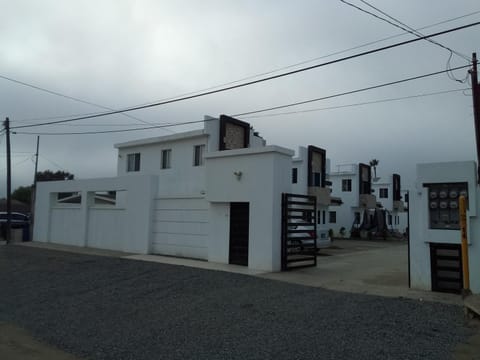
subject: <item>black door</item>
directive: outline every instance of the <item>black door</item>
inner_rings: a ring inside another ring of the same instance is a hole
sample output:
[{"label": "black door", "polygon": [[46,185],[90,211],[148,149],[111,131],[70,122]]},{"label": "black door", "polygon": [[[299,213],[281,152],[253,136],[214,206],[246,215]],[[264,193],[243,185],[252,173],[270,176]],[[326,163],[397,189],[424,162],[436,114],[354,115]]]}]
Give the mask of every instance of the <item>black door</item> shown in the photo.
[{"label": "black door", "polygon": [[232,202],[230,205],[230,236],[229,259],[229,264],[234,264],[248,266],[249,219],[249,202]]},{"label": "black door", "polygon": [[430,243],[431,267],[432,291],[460,293],[463,287],[462,261],[461,254],[461,245],[457,244],[446,244]]}]

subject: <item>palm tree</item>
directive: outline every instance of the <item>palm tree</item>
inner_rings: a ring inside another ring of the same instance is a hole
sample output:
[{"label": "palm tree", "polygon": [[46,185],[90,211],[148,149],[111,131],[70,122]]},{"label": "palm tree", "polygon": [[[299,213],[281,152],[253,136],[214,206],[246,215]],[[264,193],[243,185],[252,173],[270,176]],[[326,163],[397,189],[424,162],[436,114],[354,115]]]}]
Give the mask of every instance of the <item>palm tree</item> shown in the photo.
[{"label": "palm tree", "polygon": [[377,178],[376,169],[377,165],[379,164],[379,160],[375,159],[372,159],[369,163],[370,166],[373,167],[374,174],[374,178]]}]

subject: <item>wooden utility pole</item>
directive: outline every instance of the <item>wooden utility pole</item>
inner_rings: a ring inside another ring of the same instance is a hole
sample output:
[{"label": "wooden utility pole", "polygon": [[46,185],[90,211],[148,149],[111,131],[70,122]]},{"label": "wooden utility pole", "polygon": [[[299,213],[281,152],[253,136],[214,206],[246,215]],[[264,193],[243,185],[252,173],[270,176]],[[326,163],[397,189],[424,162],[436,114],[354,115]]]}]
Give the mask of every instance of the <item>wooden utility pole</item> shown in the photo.
[{"label": "wooden utility pole", "polygon": [[38,166],[39,146],[39,142],[40,136],[37,136],[37,140],[35,158],[35,166],[33,183],[31,191],[31,204],[30,202],[31,207],[30,214],[31,214],[30,219],[30,239],[32,239],[33,235],[33,227],[35,219],[35,210],[36,194],[37,176]]},{"label": "wooden utility pole", "polygon": [[6,134],[6,145],[7,167],[7,212],[6,233],[5,231],[7,245],[11,240],[11,157],[10,134],[10,124],[8,116],[4,122],[4,126]]},{"label": "wooden utility pole", "polygon": [[470,70],[472,90],[473,107],[474,123],[476,139],[477,161],[478,171],[477,180],[480,185],[480,87],[478,83],[477,64],[477,58],[476,53],[472,53],[472,69]]}]

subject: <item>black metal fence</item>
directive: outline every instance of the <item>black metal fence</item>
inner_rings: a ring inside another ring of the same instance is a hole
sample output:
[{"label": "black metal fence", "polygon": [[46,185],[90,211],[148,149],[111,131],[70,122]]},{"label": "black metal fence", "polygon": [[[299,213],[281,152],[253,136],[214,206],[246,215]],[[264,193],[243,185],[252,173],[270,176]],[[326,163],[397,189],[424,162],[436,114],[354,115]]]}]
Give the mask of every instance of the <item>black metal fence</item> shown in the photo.
[{"label": "black metal fence", "polygon": [[316,258],[317,246],[316,205],[316,198],[313,196],[283,193],[282,198],[282,269],[283,271],[301,267],[316,266],[317,262]]}]

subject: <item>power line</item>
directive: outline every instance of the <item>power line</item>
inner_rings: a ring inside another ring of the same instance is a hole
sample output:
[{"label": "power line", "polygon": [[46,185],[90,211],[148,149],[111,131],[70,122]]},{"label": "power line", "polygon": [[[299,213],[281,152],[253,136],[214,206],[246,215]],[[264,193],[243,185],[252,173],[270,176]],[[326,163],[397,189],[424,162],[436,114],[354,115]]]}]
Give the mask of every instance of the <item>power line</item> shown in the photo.
[{"label": "power line", "polygon": [[[406,31],[405,32],[365,43],[349,48],[331,53],[292,64],[264,72],[259,73],[235,80],[215,85],[201,89],[158,100],[161,101],[172,99],[189,95],[229,85],[267,75],[284,70],[309,63],[315,61],[344,53],[388,40],[403,36],[410,32]],[[480,10],[469,13],[424,26],[414,30],[416,31],[423,30],[444,24],[475,15],[480,13]],[[96,114],[94,113],[84,113],[80,114],[75,114],[46,117],[41,117],[17,120],[14,122],[28,121],[49,120],[70,117],[76,117]]]},{"label": "power line", "polygon": [[271,76],[256,80],[205,92],[180,98],[144,105],[131,107],[129,108],[91,115],[74,118],[28,125],[14,126],[13,129],[50,125],[75,121],[110,115],[153,107],[191,99],[213,94],[222,92],[255,84],[275,79],[291,75],[344,61],[371,54],[408,44],[424,39],[428,37],[433,37],[479,25],[480,22],[473,23],[454,28],[431,34],[422,37],[416,38],[374,49],[341,58],[291,71]]},{"label": "power line", "polygon": [[[418,37],[424,35],[424,34],[385,12],[369,3],[368,1],[364,0],[359,0],[364,4],[394,21],[400,25],[395,24],[383,18],[369,12],[343,0],[340,1],[366,13],[376,17],[398,28],[400,28]],[[428,41],[450,52],[446,65],[447,69],[451,69],[451,62],[453,54],[455,54],[464,59],[465,59],[469,64],[470,60],[467,56],[444,45],[439,42],[432,39],[425,39]],[[464,79],[460,79],[456,78],[452,71],[448,71],[447,75],[451,80],[463,83],[469,78],[467,73]]]},{"label": "power line", "polygon": [[[403,30],[408,32],[416,36],[423,36],[424,34],[392,16],[378,8],[372,5],[365,0],[360,0],[361,2],[380,13],[392,20],[398,23],[396,24],[391,22],[384,18],[376,16],[378,18],[383,21],[387,22],[392,25]],[[448,47],[434,40],[430,39],[424,39],[442,48],[463,58],[468,62],[470,62],[470,60],[467,56]],[[376,15],[358,7],[344,0],[340,0],[340,1],[356,8],[373,16]]]},{"label": "power line", "polygon": [[[390,24],[391,25],[403,30],[415,36],[420,37],[424,36],[421,33],[397,20],[380,10],[369,4],[361,0],[359,0],[371,7],[404,26],[399,25],[389,20],[375,14],[356,5],[345,0],[341,0],[339,1],[358,10]],[[468,61],[469,61],[469,58],[462,54],[458,53],[447,47],[431,39],[425,38],[425,40],[430,42],[447,50],[458,55]]]},{"label": "power line", "polygon": [[[105,110],[114,111],[115,109],[82,99],[75,97],[63,94],[59,92],[55,91],[42,87],[28,83],[9,77],[0,74],[0,78],[17,84],[35,89],[49,94],[65,98],[74,101],[78,102],[99,108],[101,108]],[[152,125],[146,121],[132,115],[121,112],[122,115],[141,122],[147,124]]]},{"label": "power line", "polygon": [[[262,109],[231,115],[237,117],[247,115],[275,110],[289,107],[296,106],[318,101],[323,100],[329,99],[341,96],[348,95],[365,91],[384,87],[397,84],[404,83],[410,81],[424,78],[444,73],[450,70],[443,70],[435,72],[394,81],[372,86],[349,91],[341,93],[308,100],[291,103]],[[466,65],[452,69],[455,70],[470,67],[470,65]]]},{"label": "power line", "polygon": [[[440,71],[399,80],[385,83],[363,88],[340,93],[313,99],[287,104],[269,108],[246,112],[244,113],[231,115],[237,117],[257,113],[304,104],[328,99],[352,94],[374,89],[424,78],[444,73],[449,70]],[[14,134],[43,135],[91,135],[96,134],[117,133],[134,131],[147,130],[158,128],[180,126],[217,120],[219,119],[206,119],[204,120],[198,120],[176,123],[169,125],[162,125],[149,127],[112,130],[99,131],[77,132],[34,132],[36,133],[28,132],[15,131]],[[455,70],[468,67],[471,65],[467,65],[455,68]]]},{"label": "power line", "polygon": [[243,117],[243,119],[250,119],[271,117],[296,114],[313,112],[346,108],[381,103],[398,101],[417,98],[439,95],[444,94],[469,90],[469,88],[458,89],[448,90],[426,93],[412,95],[408,96],[382,99],[371,101],[362,102],[342,105],[302,110],[270,114],[258,115]]}]

